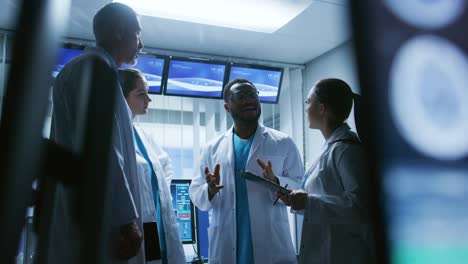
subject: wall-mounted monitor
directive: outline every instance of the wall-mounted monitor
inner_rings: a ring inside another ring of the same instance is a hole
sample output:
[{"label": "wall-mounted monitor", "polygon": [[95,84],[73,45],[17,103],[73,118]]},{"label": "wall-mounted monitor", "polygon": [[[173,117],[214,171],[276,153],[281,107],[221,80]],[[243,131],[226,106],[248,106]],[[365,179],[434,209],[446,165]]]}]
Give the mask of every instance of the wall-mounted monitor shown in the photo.
[{"label": "wall-mounted monitor", "polygon": [[247,79],[253,83],[256,87],[259,92],[259,96],[260,102],[265,103],[276,103],[278,102],[282,79],[283,73],[283,69],[281,68],[270,67],[254,65],[236,64],[232,64],[230,68],[229,81],[238,78],[243,78]]},{"label": "wall-mounted monitor", "polygon": [[222,91],[226,76],[227,63],[183,58],[171,58],[169,62],[168,71],[168,76],[165,87],[164,94],[171,95],[210,98],[216,98],[220,99],[222,96]]},{"label": "wall-mounted monitor", "polygon": [[55,78],[66,64],[83,53],[85,47],[80,45],[65,44],[62,48],[59,49],[59,52],[57,56],[57,61],[52,71],[52,77]]},{"label": "wall-mounted monitor", "polygon": [[186,179],[174,179],[171,183],[170,190],[171,188],[172,202],[173,208],[179,228],[179,232],[180,238],[183,244],[194,244],[196,240],[195,233],[195,212],[194,206],[190,199],[189,192],[189,187],[192,180]]},{"label": "wall-mounted monitor", "polygon": [[147,81],[150,94],[162,94],[162,81],[164,74],[165,64],[166,60],[164,57],[147,54],[143,54],[138,57],[137,64],[134,66],[130,66],[123,64],[120,68],[133,68],[137,69],[141,71],[145,77]]}]

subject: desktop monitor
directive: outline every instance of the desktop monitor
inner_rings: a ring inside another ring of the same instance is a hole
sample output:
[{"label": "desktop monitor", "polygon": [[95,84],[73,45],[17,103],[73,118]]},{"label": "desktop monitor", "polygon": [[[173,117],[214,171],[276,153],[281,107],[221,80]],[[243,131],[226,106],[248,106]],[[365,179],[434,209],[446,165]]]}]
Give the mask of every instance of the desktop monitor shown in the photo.
[{"label": "desktop monitor", "polygon": [[278,68],[254,65],[232,64],[230,68],[229,81],[230,81],[236,78],[243,78],[253,82],[259,92],[259,96],[260,102],[265,103],[273,103],[273,104],[278,102],[282,78],[283,72],[283,68]]},{"label": "desktop monitor", "polygon": [[179,228],[179,232],[180,238],[183,244],[193,244],[196,242],[195,231],[195,220],[194,206],[190,199],[189,194],[189,187],[192,180],[186,179],[173,179],[170,187],[172,198],[172,202],[173,208]]},{"label": "desktop monitor", "polygon": [[138,57],[137,64],[134,66],[130,66],[123,64],[120,68],[132,68],[137,69],[142,72],[147,81],[148,87],[149,88],[148,93],[153,94],[162,94],[162,81],[164,73],[165,66],[166,60],[164,57],[147,54],[143,54]]},{"label": "desktop monitor", "polygon": [[181,58],[171,58],[169,62],[167,83],[166,84],[164,94],[167,95],[171,95],[208,98],[222,98],[222,91],[226,76],[227,63],[219,62]]},{"label": "desktop monitor", "polygon": [[83,53],[84,47],[85,46],[75,45],[65,45],[65,46],[59,49],[59,52],[57,57],[57,61],[52,71],[52,77],[55,78],[66,64]]}]

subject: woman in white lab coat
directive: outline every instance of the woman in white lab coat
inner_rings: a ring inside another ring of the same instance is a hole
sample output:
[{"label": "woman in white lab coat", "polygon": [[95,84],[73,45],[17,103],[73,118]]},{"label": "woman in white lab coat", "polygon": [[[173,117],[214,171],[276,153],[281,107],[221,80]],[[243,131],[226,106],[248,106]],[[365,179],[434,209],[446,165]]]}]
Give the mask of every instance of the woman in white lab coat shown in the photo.
[{"label": "woman in white lab coat", "polygon": [[300,248],[299,263],[316,264],[358,264],[375,263],[375,253],[373,247],[372,228],[369,209],[369,198],[370,189],[366,163],[363,148],[358,137],[345,122],[349,115],[352,107],[353,95],[351,89],[344,81],[337,79],[325,79],[318,82],[310,91],[307,98],[305,110],[308,118],[309,128],[320,130],[326,140],[319,158],[308,170],[304,177],[301,190],[296,190],[282,199],[293,211],[304,214],[301,243]]},{"label": "woman in white lab coat", "polygon": [[[186,262],[183,247],[179,235],[179,231],[172,205],[170,190],[170,184],[172,176],[172,167],[169,156],[153,139],[140,128],[137,128],[134,124],[135,147],[137,156],[137,168],[140,186],[141,208],[141,216],[144,223],[157,222],[161,253],[161,260],[148,261],[147,263],[156,263],[181,264]],[[133,118],[137,115],[142,115],[147,113],[148,105],[151,100],[148,95],[148,87],[145,78],[138,70],[130,69],[119,70],[119,76],[123,93],[132,112]]]}]

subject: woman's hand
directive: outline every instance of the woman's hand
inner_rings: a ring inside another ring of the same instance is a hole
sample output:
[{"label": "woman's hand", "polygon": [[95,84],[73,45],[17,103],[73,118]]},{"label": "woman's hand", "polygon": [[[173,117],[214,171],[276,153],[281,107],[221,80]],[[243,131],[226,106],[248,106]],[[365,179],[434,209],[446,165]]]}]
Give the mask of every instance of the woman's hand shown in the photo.
[{"label": "woman's hand", "polygon": [[143,235],[138,226],[135,222],[134,222],[121,226],[119,232],[115,234],[114,247],[114,251],[115,249],[114,255],[117,259],[122,260],[127,260],[139,254],[140,249],[143,238]]},{"label": "woman's hand", "polygon": [[279,192],[276,193],[277,198],[281,199],[286,206],[290,206],[290,202],[289,195],[284,194]]},{"label": "woman's hand", "polygon": [[266,164],[259,159],[257,159],[257,164],[261,167],[263,171],[262,172],[263,177],[269,180],[278,184],[279,184],[279,180],[274,174],[272,170],[272,164],[270,160],[267,161],[267,164]]},{"label": "woman's hand", "polygon": [[291,208],[291,209],[296,210],[303,210],[307,207],[307,203],[308,199],[307,200],[308,195],[307,193],[301,190],[295,190],[288,195],[288,196]]}]

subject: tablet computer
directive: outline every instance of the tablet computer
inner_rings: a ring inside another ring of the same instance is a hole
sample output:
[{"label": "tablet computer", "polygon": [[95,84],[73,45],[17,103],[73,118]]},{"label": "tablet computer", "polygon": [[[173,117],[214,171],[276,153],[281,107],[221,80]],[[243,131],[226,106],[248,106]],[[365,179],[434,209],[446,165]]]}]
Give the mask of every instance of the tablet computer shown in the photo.
[{"label": "tablet computer", "polygon": [[259,176],[247,171],[241,171],[240,176],[248,180],[253,181],[265,186],[266,187],[273,191],[282,193],[283,194],[288,195],[291,191],[284,187],[263,177]]}]

